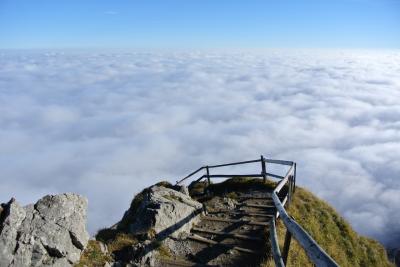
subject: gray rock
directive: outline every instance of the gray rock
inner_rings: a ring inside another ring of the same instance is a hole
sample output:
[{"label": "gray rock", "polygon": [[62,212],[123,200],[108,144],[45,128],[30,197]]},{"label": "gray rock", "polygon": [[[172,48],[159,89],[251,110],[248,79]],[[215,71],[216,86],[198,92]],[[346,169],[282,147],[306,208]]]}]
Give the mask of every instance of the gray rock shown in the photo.
[{"label": "gray rock", "polygon": [[86,247],[89,237],[86,228],[86,217],[87,201],[85,198],[75,194],[63,194],[52,196],[46,196],[33,205],[28,205],[22,208],[15,200],[11,200],[7,205],[3,205],[4,210],[1,215],[0,226],[0,266],[7,266],[11,267],[24,266],[71,266],[79,260],[82,250]]},{"label": "gray rock", "polygon": [[134,218],[129,223],[129,231],[134,234],[145,234],[151,232],[158,236],[166,236],[171,234],[174,237],[178,237],[180,233],[189,233],[193,223],[198,222],[198,215],[202,209],[202,204],[192,199],[189,195],[161,186],[154,186],[149,188],[136,211],[129,210],[124,214],[128,218]]},{"label": "gray rock", "polygon": [[179,185],[179,189],[178,191],[188,196],[189,196],[189,191],[187,186],[185,185],[181,185],[180,187]]}]

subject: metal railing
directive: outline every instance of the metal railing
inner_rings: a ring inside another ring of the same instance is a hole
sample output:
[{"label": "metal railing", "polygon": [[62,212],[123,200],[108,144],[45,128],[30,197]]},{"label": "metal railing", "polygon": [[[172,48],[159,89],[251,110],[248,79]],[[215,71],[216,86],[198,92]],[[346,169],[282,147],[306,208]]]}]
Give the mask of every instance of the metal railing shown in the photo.
[{"label": "metal railing", "polygon": [[[306,252],[309,258],[316,266],[333,267],[339,266],[318,244],[293,218],[288,215],[285,209],[285,205],[289,205],[296,187],[296,170],[297,166],[295,162],[283,160],[269,159],[261,155],[260,159],[223,164],[215,165],[210,165],[204,166],[191,173],[175,183],[178,185],[190,179],[196,183],[206,178],[209,185],[212,178],[231,178],[248,177],[263,178],[264,182],[269,178],[275,178],[280,180],[272,192],[272,197],[276,211],[275,215],[272,219],[270,225],[270,239],[274,261],[276,266],[282,267],[286,265],[292,236],[296,239]],[[245,174],[211,174],[210,171],[212,169],[230,166],[247,164],[260,162],[261,168],[261,173]],[[282,253],[281,254],[278,242],[275,222],[280,217],[286,229],[286,234]],[[290,166],[285,176],[269,173],[266,170],[267,163],[273,164]],[[206,172],[199,177],[195,177],[202,171]],[[283,187],[287,189],[282,191]]]}]

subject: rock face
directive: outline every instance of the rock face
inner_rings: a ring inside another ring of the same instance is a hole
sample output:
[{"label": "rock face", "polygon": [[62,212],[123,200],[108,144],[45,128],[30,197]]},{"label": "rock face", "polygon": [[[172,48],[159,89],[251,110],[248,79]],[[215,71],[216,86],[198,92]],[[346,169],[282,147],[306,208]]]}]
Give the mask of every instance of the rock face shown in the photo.
[{"label": "rock face", "polygon": [[170,234],[174,237],[179,237],[180,234],[189,232],[193,223],[197,222],[198,216],[197,216],[202,210],[202,204],[194,200],[183,190],[184,193],[162,186],[152,186],[144,194],[143,199],[138,207],[134,210],[130,209],[126,212],[122,221],[126,220],[126,218],[131,218],[128,226],[129,232],[136,234],[147,234],[152,233],[157,236],[166,236]]},{"label": "rock face", "polygon": [[82,250],[86,247],[89,237],[86,228],[86,216],[87,202],[86,198],[73,194],[66,194],[54,195],[45,196],[36,203],[22,207],[13,199],[6,204],[2,204],[3,209],[0,216],[0,266],[7,266],[11,267],[24,266],[71,266],[79,260]]}]

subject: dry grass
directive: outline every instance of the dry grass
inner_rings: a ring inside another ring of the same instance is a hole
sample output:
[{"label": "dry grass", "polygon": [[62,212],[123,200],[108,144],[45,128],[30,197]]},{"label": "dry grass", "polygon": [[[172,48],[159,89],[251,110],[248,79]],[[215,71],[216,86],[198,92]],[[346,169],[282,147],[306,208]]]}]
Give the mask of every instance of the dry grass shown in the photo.
[{"label": "dry grass", "polygon": [[229,193],[225,195],[225,197],[236,200],[238,199],[238,194],[235,192],[229,192]]},{"label": "dry grass", "polygon": [[105,254],[101,251],[99,242],[95,240],[90,240],[86,248],[82,254],[80,260],[76,265],[75,263],[75,267],[85,267],[83,266],[92,267],[102,267],[104,266],[106,262],[111,262],[112,258],[109,254]]},{"label": "dry grass", "polygon": [[121,250],[126,247],[131,246],[138,243],[138,241],[133,235],[124,233],[118,233],[115,238],[115,239],[108,243],[107,244],[108,249],[110,253]]},{"label": "dry grass", "polygon": [[172,256],[171,250],[166,246],[165,245],[160,243],[156,249],[159,254],[160,257],[163,258],[171,258]]},{"label": "dry grass", "polygon": [[[349,223],[342,218],[331,206],[308,191],[298,187],[288,212],[317,242],[340,266],[360,266],[364,267],[373,266],[393,266],[388,260],[384,247],[375,240],[358,235],[351,227]],[[288,266],[313,266],[302,248],[295,239],[292,239],[288,261]],[[280,219],[277,225],[278,238],[282,250],[284,239],[286,229]],[[269,266],[267,261],[264,266]]]}]

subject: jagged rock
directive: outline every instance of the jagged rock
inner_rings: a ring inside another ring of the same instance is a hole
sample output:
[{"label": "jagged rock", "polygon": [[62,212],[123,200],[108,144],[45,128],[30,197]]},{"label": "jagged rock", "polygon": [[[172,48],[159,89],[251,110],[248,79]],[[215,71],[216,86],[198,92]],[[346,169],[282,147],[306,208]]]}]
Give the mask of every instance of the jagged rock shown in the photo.
[{"label": "jagged rock", "polygon": [[188,196],[190,196],[189,193],[188,187],[185,185],[181,185],[180,187],[179,185],[179,189],[178,191]]},{"label": "jagged rock", "polygon": [[40,199],[37,203],[22,207],[13,199],[3,207],[0,223],[0,266],[7,266],[11,267],[24,266],[71,266],[79,260],[82,250],[86,247],[89,237],[86,228],[86,219],[87,199],[78,195],[68,193],[54,196],[50,195]]},{"label": "jagged rock", "polygon": [[152,186],[144,194],[143,199],[136,210],[132,210],[132,206],[124,215],[124,217],[121,221],[128,221],[128,228],[131,233],[136,234],[147,234],[152,233],[158,236],[165,236],[171,234],[175,237],[178,237],[180,233],[189,232],[193,223],[197,222],[198,216],[202,209],[202,204],[192,199],[190,196],[172,189],[161,186]]}]

